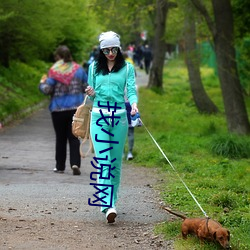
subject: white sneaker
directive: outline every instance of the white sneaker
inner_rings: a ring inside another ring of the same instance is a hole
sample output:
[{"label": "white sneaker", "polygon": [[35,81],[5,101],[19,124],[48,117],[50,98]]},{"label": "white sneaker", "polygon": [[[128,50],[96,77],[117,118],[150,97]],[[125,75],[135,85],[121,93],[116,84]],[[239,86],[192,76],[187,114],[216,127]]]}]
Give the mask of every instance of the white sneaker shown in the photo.
[{"label": "white sneaker", "polygon": [[115,221],[116,215],[117,217],[117,212],[115,208],[109,208],[108,210],[107,208],[106,215],[106,216],[108,223],[114,223]]},{"label": "white sneaker", "polygon": [[57,168],[55,168],[52,170],[56,173],[63,173],[65,172],[61,170],[57,170]]},{"label": "white sneaker", "polygon": [[132,160],[133,158],[133,154],[130,152],[128,152],[127,156],[127,160]]}]

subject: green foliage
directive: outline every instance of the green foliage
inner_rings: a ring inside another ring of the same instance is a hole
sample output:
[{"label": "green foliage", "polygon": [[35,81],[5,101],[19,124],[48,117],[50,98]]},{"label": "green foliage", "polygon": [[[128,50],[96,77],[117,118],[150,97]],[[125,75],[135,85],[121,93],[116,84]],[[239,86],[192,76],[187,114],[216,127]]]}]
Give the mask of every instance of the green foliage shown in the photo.
[{"label": "green foliage", "polygon": [[171,8],[168,12],[168,14],[166,26],[165,39],[168,43],[173,44],[175,44],[183,38],[184,26],[184,15],[182,5],[179,1],[179,3],[178,7],[174,8]]},{"label": "green foliage", "polygon": [[245,11],[250,8],[250,2],[247,0],[232,0],[232,6],[234,18],[235,28],[235,34],[237,38],[243,38],[249,35],[250,17],[250,15],[248,11]]},{"label": "green foliage", "polygon": [[249,83],[250,74],[250,33],[248,36],[243,39],[240,39],[238,42],[237,53],[238,51],[237,56],[238,67],[240,78],[241,84],[243,87],[245,92],[249,97],[250,95],[250,81]]},{"label": "green foliage", "polygon": [[241,137],[234,135],[220,135],[222,136],[217,137],[219,136],[214,137],[214,138],[211,143],[211,149],[214,154],[225,157],[238,159],[236,158],[250,158],[250,142],[249,138]]},{"label": "green foliage", "polygon": [[[148,134],[144,127],[135,129],[135,147],[134,152],[135,156],[133,163],[140,166],[154,167],[160,169],[162,181],[154,187],[160,191],[164,203],[176,210],[184,213],[191,217],[201,217],[202,213],[195,202],[187,191],[180,178],[184,181],[208,215],[221,223],[230,230],[232,249],[243,250],[250,248],[246,232],[249,232],[249,189],[250,157],[246,158],[245,153],[249,152],[249,137],[245,136],[229,135],[223,112],[223,106],[221,93],[218,80],[212,69],[205,67],[201,68],[202,78],[207,92],[222,112],[215,115],[202,115],[198,113],[193,102],[191,92],[189,88],[187,72],[183,61],[175,60],[168,62],[164,70],[164,92],[160,94],[145,88],[139,88],[139,94],[140,98],[139,105],[142,120],[163,151],[174,168],[172,168]],[[178,230],[180,223],[179,218],[178,221],[160,224],[156,229],[158,233],[162,232],[167,239],[175,239],[175,249],[201,249],[199,241],[191,236],[191,243],[178,238],[180,234]],[[220,138],[227,140],[231,138],[234,144],[224,147],[237,148],[237,154],[231,152],[230,156],[216,155],[212,154],[211,145]],[[212,243],[204,244],[204,249],[217,249],[216,245]],[[237,155],[237,158],[231,158],[232,155]],[[250,107],[248,104],[248,112]]]},{"label": "green foliage", "polygon": [[41,77],[44,72],[47,72],[49,65],[46,64],[40,61],[34,61],[31,67],[23,63],[13,61],[10,65],[10,67],[8,70],[4,67],[0,67],[0,121],[3,122],[8,116],[13,115],[19,117],[20,113],[24,110],[34,106],[34,105],[39,103],[46,98],[39,92],[38,88],[38,84]]},{"label": "green foliage", "polygon": [[91,6],[93,7],[97,17],[98,23],[102,24],[102,25],[105,30],[112,30],[116,32],[121,35],[122,45],[125,48],[126,45],[132,42],[138,43],[142,41],[140,37],[140,33],[145,30],[148,32],[149,40],[151,40],[154,35],[153,29],[153,25],[155,12],[155,0],[143,0],[139,1],[127,0],[118,0],[120,1],[112,0],[108,1],[104,0],[93,0]]},{"label": "green foliage", "polygon": [[225,208],[233,209],[237,207],[236,200],[238,199],[235,199],[236,197],[228,192],[220,192],[219,194],[215,194],[211,199],[210,204],[214,206],[221,207],[222,209]]},{"label": "green foliage", "polygon": [[34,1],[30,0],[23,1],[7,0],[0,1],[0,9],[3,16],[0,20],[0,64],[4,65],[8,67],[8,63],[13,59],[18,59],[24,62],[29,62],[34,60],[41,59],[48,61],[56,47],[60,44],[66,44],[71,50],[75,60],[82,61],[84,56],[87,56],[92,47],[96,42],[95,16],[92,10],[87,8],[89,1],[84,0],[76,1],[65,1],[61,0],[53,1],[36,0],[34,9]]},{"label": "green foliage", "polygon": [[[176,44],[183,40],[185,32],[185,17],[190,16],[195,19],[196,27],[196,32],[197,40],[200,41],[211,39],[211,35],[205,22],[204,23],[204,18],[201,16],[199,12],[195,10],[194,6],[192,5],[191,1],[181,0],[177,0],[179,1],[170,1],[177,4],[177,7],[169,9],[168,13],[166,29],[165,35],[165,39],[167,43]],[[212,9],[211,2],[209,1],[203,1],[210,14],[211,12],[212,14]]]},{"label": "green foliage", "polygon": [[166,241],[167,240],[169,240],[173,238],[176,238],[176,235],[180,235],[181,222],[179,219],[179,221],[171,223],[166,222],[160,223],[156,226],[154,231],[156,234],[163,233],[164,233]]}]

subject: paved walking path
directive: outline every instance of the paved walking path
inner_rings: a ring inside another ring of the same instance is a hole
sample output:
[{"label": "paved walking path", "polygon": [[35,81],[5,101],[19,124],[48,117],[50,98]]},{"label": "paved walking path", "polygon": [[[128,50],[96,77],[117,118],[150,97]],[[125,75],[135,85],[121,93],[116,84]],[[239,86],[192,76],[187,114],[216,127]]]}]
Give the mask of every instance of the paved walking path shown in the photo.
[{"label": "paved walking path", "polygon": [[[138,243],[141,249],[159,249],[164,248],[164,242],[155,240],[152,232],[154,224],[166,220],[167,214],[159,208],[159,202],[158,193],[152,188],[159,180],[155,170],[130,166],[125,162],[123,169],[123,177],[120,192],[120,198],[117,206],[118,214],[116,225],[113,229],[107,225],[103,214],[99,213],[99,207],[88,206],[88,199],[92,197],[94,190],[90,183],[90,174],[93,170],[90,162],[93,154],[82,160],[82,176],[73,176],[68,162],[65,174],[57,174],[52,171],[55,165],[54,156],[55,138],[50,115],[46,106],[34,114],[11,127],[0,129],[0,249],[30,249],[31,244],[33,249],[99,249],[100,245],[104,249],[138,249]],[[71,227],[71,234],[80,224],[83,229],[76,231],[82,237],[74,235],[67,238],[67,230],[61,232],[61,243],[57,242],[53,236],[59,234],[52,233],[55,225]],[[145,74],[139,73],[138,78],[138,85],[142,86],[147,78]],[[103,231],[103,235],[94,236],[95,232],[99,232]],[[27,222],[26,227],[18,224]],[[137,242],[134,237],[130,234],[137,235]],[[73,223],[78,223],[78,226],[72,226]],[[112,239],[107,240],[111,233]]]}]

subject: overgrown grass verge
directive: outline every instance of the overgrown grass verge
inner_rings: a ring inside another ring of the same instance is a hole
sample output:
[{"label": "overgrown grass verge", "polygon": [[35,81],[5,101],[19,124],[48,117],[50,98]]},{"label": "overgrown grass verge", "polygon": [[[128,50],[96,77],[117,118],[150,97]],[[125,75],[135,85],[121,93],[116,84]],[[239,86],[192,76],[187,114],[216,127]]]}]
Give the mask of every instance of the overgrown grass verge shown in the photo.
[{"label": "overgrown grass verge", "polygon": [[29,65],[19,62],[13,61],[11,64],[9,69],[3,68],[5,67],[0,67],[0,122],[6,124],[10,119],[7,118],[11,116],[16,119],[19,118],[23,115],[22,111],[27,110],[31,110],[37,104],[46,99],[46,97],[39,92],[38,87],[39,81],[41,77],[48,69],[48,65],[42,62],[38,61],[33,62]]},{"label": "overgrown grass verge", "polygon": [[[227,132],[226,120],[223,111],[222,98],[218,80],[210,68],[201,68],[203,82],[210,97],[220,110],[218,115],[202,115],[198,113],[193,101],[189,86],[186,69],[181,60],[175,60],[166,65],[164,73],[164,93],[160,94],[145,88],[139,89],[140,100],[139,107],[141,115],[143,121],[173,165],[174,169],[167,162],[143,127],[135,129],[135,157],[133,161],[136,165],[158,168],[163,180],[163,184],[159,183],[156,187],[160,191],[163,201],[174,210],[181,211],[189,217],[202,217],[203,214],[179,178],[183,179],[202,207],[211,218],[218,221],[231,231],[231,241],[232,249],[237,250],[250,249],[250,240],[249,236],[250,230],[249,198],[250,147],[250,137],[233,135]],[[175,238],[175,248],[179,250],[184,249],[220,249],[213,243],[207,243],[201,248],[199,241],[194,238],[185,242],[179,237],[181,220],[177,219],[172,222],[168,222],[157,225],[155,231],[169,239]],[[249,113],[250,100],[246,100]]]}]

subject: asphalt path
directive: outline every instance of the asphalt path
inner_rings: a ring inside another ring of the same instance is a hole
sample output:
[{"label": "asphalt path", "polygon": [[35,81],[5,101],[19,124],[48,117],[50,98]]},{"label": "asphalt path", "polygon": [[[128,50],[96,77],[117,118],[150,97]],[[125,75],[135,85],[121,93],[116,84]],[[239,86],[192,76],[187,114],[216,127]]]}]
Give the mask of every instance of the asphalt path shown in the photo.
[{"label": "asphalt path", "polygon": [[[88,205],[88,198],[93,199],[94,188],[91,186],[90,173],[94,171],[90,163],[93,156],[92,154],[82,159],[81,170],[82,174],[79,176],[73,176],[69,164],[69,157],[67,157],[67,166],[64,174],[59,174],[52,172],[55,165],[54,155],[55,153],[55,138],[50,115],[47,106],[40,109],[28,117],[9,126],[0,130],[0,218],[19,217],[26,219],[35,219],[39,220],[47,217],[57,221],[63,220],[74,221],[81,221],[95,223],[103,223],[106,221],[103,214],[99,212],[99,207],[92,206]],[[116,223],[125,223],[155,224],[166,220],[168,215],[160,208],[159,192],[153,187],[160,182],[160,178],[156,170],[133,166],[125,160],[123,166],[122,180],[117,207],[118,213],[118,217]],[[139,87],[143,86],[147,81],[147,76],[140,72],[137,76],[137,83]]]},{"label": "asphalt path", "polygon": [[[48,205],[56,202],[59,209],[52,216],[62,217],[69,216],[73,219],[96,220],[103,220],[103,215],[99,212],[99,208],[88,205],[88,198],[93,199],[94,188],[89,184],[94,182],[90,180],[90,173],[96,170],[90,165],[93,155],[91,154],[82,160],[81,167],[82,174],[79,176],[73,176],[69,164],[68,159],[65,174],[57,174],[52,171],[55,166],[54,154],[55,140],[50,115],[46,107],[12,127],[7,129],[0,134],[0,186],[1,208],[7,211],[11,208],[15,208],[17,203],[22,209],[18,211],[27,216],[37,216],[32,210],[46,210]],[[163,218],[160,213],[151,213],[154,207],[153,202],[147,198],[149,192],[152,192],[150,186],[154,184],[150,179],[150,172],[145,168],[140,169],[124,164],[123,173],[123,181],[120,190],[120,203],[117,208],[122,211],[127,211],[126,207],[132,208],[136,206],[137,212],[128,216],[122,213],[120,217],[127,220],[140,220],[141,222],[158,221]],[[62,214],[66,206],[72,202],[72,209],[77,208],[78,213]],[[29,204],[32,199],[32,205],[28,210],[25,204]],[[137,176],[133,174],[132,168]],[[149,175],[147,180],[146,175]]]}]

